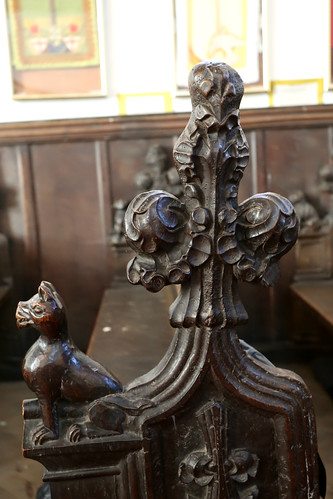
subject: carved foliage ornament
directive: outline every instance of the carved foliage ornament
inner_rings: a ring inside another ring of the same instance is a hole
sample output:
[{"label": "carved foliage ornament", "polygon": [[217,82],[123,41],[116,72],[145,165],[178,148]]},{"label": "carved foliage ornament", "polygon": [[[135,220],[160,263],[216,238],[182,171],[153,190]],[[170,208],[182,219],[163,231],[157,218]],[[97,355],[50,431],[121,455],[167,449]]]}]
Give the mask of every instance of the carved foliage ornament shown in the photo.
[{"label": "carved foliage ornament", "polygon": [[[90,386],[88,399],[84,388],[84,416],[72,420],[86,430],[70,425],[71,442],[70,449],[65,438],[56,447],[61,475],[66,477],[61,485],[58,472],[53,473],[53,486],[63,490],[57,497],[82,495],[81,477],[98,471],[98,490],[106,491],[104,495],[131,498],[134,490],[138,497],[186,496],[211,498],[228,497],[246,499],[265,496],[272,481],[278,495],[287,499],[310,497],[318,498],[315,421],[311,397],[301,380],[290,372],[277,369],[244,351],[233,327],[247,318],[237,292],[237,279],[271,285],[278,276],[277,260],[295,243],[298,229],[297,218],[289,201],[273,193],[257,195],[238,205],[238,186],[248,161],[248,146],[239,122],[239,105],[244,89],[238,73],[224,63],[203,63],[194,67],[190,75],[190,89],[194,110],[174,149],[176,167],[184,189],[183,201],[161,189],[140,193],[129,205],[125,218],[126,238],[138,254],[128,265],[128,279],[154,292],[169,284],[180,283],[180,293],[170,309],[170,323],[178,328],[169,349],[159,364],[152,370],[123,387],[111,376],[112,386],[96,396],[94,383]],[[63,350],[71,352],[73,373],[67,385],[59,383],[63,405],[72,411],[71,401],[79,402],[86,370],[75,372],[82,359],[97,376],[87,376],[89,382],[95,380],[98,388],[106,376],[75,349],[62,327],[57,345],[61,372],[67,374],[72,372],[63,362]],[[34,450],[30,430],[35,430],[35,420],[26,412],[25,435],[28,446],[25,454],[48,464],[55,457],[54,448]],[[110,481],[110,458],[119,464],[119,481]],[[85,481],[85,497],[94,497],[96,481]],[[63,464],[71,454],[75,468],[80,460],[80,469],[63,471]],[[26,305],[21,306],[22,326],[27,318]],[[188,430],[184,436],[176,423],[178,419]],[[68,429],[67,418],[61,418],[62,428]],[[51,325],[43,334],[59,330]],[[175,439],[179,448],[171,447]]]},{"label": "carved foliage ornament", "polygon": [[140,194],[130,203],[125,216],[125,235],[129,244],[138,254],[128,264],[128,277],[131,283],[144,285],[149,291],[156,292],[167,284],[181,284],[180,294],[170,309],[170,322],[175,327],[234,325],[246,319],[246,314],[241,305],[234,287],[235,278],[250,282],[260,282],[266,285],[273,285],[279,274],[277,260],[292,247],[296,240],[298,231],[298,222],[292,204],[280,195],[269,193],[255,195],[238,205],[238,187],[249,158],[248,145],[239,121],[239,106],[243,93],[243,83],[237,72],[224,63],[201,63],[194,67],[188,79],[193,109],[189,122],[174,147],[174,159],[184,190],[184,203],[168,192],[155,190]]}]

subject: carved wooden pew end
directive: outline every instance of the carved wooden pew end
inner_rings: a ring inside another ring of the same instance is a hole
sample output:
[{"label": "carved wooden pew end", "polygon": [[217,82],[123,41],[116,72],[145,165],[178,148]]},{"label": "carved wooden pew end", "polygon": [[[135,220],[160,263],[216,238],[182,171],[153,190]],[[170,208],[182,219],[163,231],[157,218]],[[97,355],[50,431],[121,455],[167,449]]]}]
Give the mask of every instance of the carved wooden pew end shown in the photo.
[{"label": "carved wooden pew end", "polygon": [[[190,119],[174,148],[175,163],[185,193],[182,200],[162,190],[141,193],[130,203],[125,216],[125,235],[129,244],[137,253],[127,267],[129,281],[155,292],[170,284],[180,284],[180,292],[170,309],[170,323],[177,329],[167,353],[153,370],[123,387],[112,374],[108,375],[98,366],[96,379],[92,376],[89,361],[74,350],[67,336],[60,335],[61,362],[45,357],[43,347],[28,362],[32,377],[34,361],[41,373],[45,362],[50,366],[42,385],[45,394],[52,393],[53,407],[58,406],[58,426],[51,429],[45,416],[44,398],[40,396],[38,383],[28,379],[39,400],[40,413],[36,401],[25,401],[24,454],[40,461],[47,469],[44,479],[50,483],[52,499],[106,497],[120,499],[173,497],[218,498],[280,497],[287,499],[319,498],[316,428],[311,396],[303,382],[296,374],[276,368],[243,346],[234,328],[248,318],[238,294],[237,279],[272,286],[278,277],[278,260],[296,241],[298,229],[297,217],[289,201],[273,192],[255,195],[238,206],[238,187],[249,158],[247,142],[239,121],[239,106],[243,92],[243,84],[237,72],[224,63],[201,63],[194,67],[188,80],[193,107]],[[111,392],[94,396],[95,387],[102,385],[106,378]],[[79,390],[69,390],[67,368],[72,375],[68,378],[74,385],[79,381]],[[40,343],[45,346],[44,329],[40,327]],[[38,425],[43,421],[44,429],[41,434]],[[40,324],[44,324],[43,312],[40,316]]]}]

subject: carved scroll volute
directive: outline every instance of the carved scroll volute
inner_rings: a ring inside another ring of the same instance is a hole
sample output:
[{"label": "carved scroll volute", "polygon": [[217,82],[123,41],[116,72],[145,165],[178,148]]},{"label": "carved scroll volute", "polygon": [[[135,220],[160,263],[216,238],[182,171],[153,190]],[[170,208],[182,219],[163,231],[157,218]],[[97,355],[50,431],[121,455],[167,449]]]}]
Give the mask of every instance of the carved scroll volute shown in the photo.
[{"label": "carved scroll volute", "polygon": [[257,194],[238,206],[238,187],[249,158],[248,145],[239,120],[239,106],[243,93],[243,83],[237,72],[224,63],[200,63],[193,68],[189,78],[189,85],[193,110],[187,125],[174,147],[174,159],[184,190],[184,203],[165,191],[151,191],[139,195],[132,201],[125,215],[125,233],[129,244],[138,254],[128,265],[128,279],[134,284],[143,284],[149,291],[158,292],[164,285],[176,283],[181,284],[180,293],[170,308],[170,322],[174,327],[213,326],[234,326],[248,318],[238,296],[236,278],[251,282],[260,281],[266,285],[272,285],[278,275],[277,261],[297,241],[298,223],[292,206],[288,200],[272,193]]}]

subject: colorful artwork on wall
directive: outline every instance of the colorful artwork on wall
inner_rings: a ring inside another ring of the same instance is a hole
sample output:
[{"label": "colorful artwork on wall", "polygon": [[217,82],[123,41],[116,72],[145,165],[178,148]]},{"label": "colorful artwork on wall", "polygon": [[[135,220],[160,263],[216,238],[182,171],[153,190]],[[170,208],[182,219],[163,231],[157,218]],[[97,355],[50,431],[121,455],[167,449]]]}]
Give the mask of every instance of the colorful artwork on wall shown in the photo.
[{"label": "colorful artwork on wall", "polygon": [[264,10],[265,0],[209,0],[205,0],[204,6],[201,0],[175,0],[176,63],[177,92],[187,91],[187,75],[191,68],[199,62],[209,60],[215,61],[219,60],[227,63],[239,72],[244,82],[246,91],[259,91],[268,90],[268,84],[266,72],[266,64],[264,48],[265,44],[264,20],[265,16]]},{"label": "colorful artwork on wall", "polygon": [[46,0],[42,2],[38,0],[7,0],[8,27],[13,81],[13,98],[29,99],[38,98],[96,96],[105,94],[103,60],[101,38],[101,2],[97,0]]}]

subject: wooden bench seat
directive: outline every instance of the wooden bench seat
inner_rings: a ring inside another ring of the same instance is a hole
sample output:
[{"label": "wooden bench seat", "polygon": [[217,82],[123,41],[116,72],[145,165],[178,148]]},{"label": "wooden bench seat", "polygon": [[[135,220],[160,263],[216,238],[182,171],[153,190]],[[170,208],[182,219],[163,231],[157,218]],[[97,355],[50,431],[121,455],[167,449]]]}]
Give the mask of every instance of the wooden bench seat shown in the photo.
[{"label": "wooden bench seat", "polygon": [[323,280],[313,280],[296,282],[291,285],[291,290],[296,296],[322,319],[332,328],[332,334],[333,332],[333,280],[329,279]]},{"label": "wooden bench seat", "polygon": [[[161,292],[157,294],[149,293],[141,286],[133,286],[127,282],[120,282],[105,290],[88,349],[88,354],[114,373],[124,384],[145,373],[155,366],[163,356],[171,342],[174,332],[168,321],[168,307],[175,297],[175,290],[168,286]],[[114,350],[111,345],[115,345]]]}]

